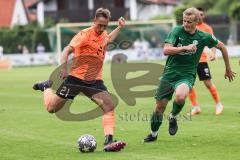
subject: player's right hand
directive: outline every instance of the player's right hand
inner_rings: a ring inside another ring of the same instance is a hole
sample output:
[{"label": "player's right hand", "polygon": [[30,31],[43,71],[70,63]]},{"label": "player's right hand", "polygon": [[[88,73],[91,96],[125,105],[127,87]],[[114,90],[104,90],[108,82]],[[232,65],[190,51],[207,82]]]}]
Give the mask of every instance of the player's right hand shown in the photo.
[{"label": "player's right hand", "polygon": [[60,71],[60,77],[61,79],[65,79],[67,76],[68,75],[67,70],[65,67],[62,67]]},{"label": "player's right hand", "polygon": [[195,53],[197,49],[196,45],[195,44],[191,44],[187,46],[183,46],[186,48],[184,48],[186,52],[194,52]]},{"label": "player's right hand", "polygon": [[126,22],[125,23],[125,19],[122,17],[121,16],[118,20],[118,22],[120,27],[124,27]]}]

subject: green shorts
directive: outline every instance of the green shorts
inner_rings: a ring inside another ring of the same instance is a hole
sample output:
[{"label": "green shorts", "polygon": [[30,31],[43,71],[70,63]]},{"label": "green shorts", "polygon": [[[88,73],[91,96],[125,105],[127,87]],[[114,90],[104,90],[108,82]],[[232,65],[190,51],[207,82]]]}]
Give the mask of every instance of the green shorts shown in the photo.
[{"label": "green shorts", "polygon": [[190,90],[191,90],[194,83],[195,79],[194,80],[192,79],[182,78],[175,81],[167,80],[166,80],[162,78],[161,77],[160,83],[155,94],[155,99],[158,100],[166,99],[171,100],[172,98],[172,96],[175,90],[179,85],[183,83],[187,84]]}]

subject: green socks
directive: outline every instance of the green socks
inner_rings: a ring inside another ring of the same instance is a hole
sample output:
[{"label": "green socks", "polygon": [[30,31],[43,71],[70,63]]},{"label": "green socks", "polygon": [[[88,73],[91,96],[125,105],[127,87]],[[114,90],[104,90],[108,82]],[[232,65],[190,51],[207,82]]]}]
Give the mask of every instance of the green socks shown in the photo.
[{"label": "green socks", "polygon": [[162,123],[163,115],[162,113],[158,114],[155,112],[154,111],[151,119],[151,130],[154,132],[158,131],[159,128]]},{"label": "green socks", "polygon": [[185,103],[185,100],[183,104],[177,104],[175,100],[174,99],[173,106],[172,113],[175,117],[178,113],[180,113]]},{"label": "green socks", "polygon": [[[151,131],[154,132],[158,131],[160,126],[161,126],[163,118],[163,114],[161,113],[158,114],[155,112],[154,111],[151,119]],[[185,103],[184,101],[184,103],[179,105],[180,104],[177,104],[174,100],[173,105],[172,113],[175,117],[178,113],[180,113]]]}]

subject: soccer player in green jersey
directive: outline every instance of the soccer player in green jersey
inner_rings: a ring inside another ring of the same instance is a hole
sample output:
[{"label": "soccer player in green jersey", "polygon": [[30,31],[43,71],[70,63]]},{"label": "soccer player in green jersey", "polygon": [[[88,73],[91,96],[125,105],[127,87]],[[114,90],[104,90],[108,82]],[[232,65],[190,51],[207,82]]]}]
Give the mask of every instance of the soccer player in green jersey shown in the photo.
[{"label": "soccer player in green jersey", "polygon": [[165,41],[164,50],[163,48],[164,55],[168,56],[165,67],[164,72],[161,78],[160,83],[155,95],[156,103],[155,109],[152,116],[151,121],[151,132],[144,140],[144,142],[148,142],[155,141],[158,135],[158,131],[163,119],[163,114],[169,100],[171,100],[174,92],[175,92],[175,98],[173,103],[173,107],[168,119],[169,121],[169,134],[174,136],[177,132],[178,128],[176,116],[178,115],[184,106],[185,100],[189,93],[195,81],[196,76],[197,66],[203,50],[205,46],[210,48],[215,47],[222,52],[223,59],[225,63],[225,77],[232,81],[235,76],[235,74],[231,69],[229,61],[227,49],[223,43],[210,34],[196,29],[196,25],[198,24],[199,16],[199,11],[194,7],[186,9],[183,13],[183,26],[177,26],[170,32]]}]

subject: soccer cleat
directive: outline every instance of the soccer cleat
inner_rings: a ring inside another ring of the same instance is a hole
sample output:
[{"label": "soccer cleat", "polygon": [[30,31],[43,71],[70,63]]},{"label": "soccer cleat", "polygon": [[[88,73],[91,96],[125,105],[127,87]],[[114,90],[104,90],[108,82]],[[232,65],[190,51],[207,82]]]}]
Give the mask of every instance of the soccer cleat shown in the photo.
[{"label": "soccer cleat", "polygon": [[216,115],[218,115],[222,114],[223,110],[223,105],[219,102],[216,106]]},{"label": "soccer cleat", "polygon": [[113,142],[113,135],[107,135],[105,136],[106,138],[104,144],[105,145],[109,144]]},{"label": "soccer cleat", "polygon": [[191,115],[196,115],[201,113],[201,110],[199,106],[193,106],[191,111]]},{"label": "soccer cleat", "polygon": [[117,152],[124,148],[126,145],[126,143],[122,141],[115,141],[117,142],[113,142],[105,145],[104,147],[104,151],[107,152]]},{"label": "soccer cleat", "polygon": [[147,135],[146,139],[145,137],[143,141],[144,143],[156,141],[157,140],[157,136],[153,137],[151,133],[148,135]]},{"label": "soccer cleat", "polygon": [[50,80],[46,80],[48,81],[45,81],[37,83],[34,84],[33,87],[34,90],[39,90],[44,91],[46,89],[51,87],[53,82]]},{"label": "soccer cleat", "polygon": [[126,143],[122,141],[113,141],[113,135],[108,135],[104,136],[106,137],[104,144],[105,145],[104,150],[106,152],[115,152],[119,151],[125,147],[126,145]]},{"label": "soccer cleat", "polygon": [[169,119],[169,134],[173,136],[174,135],[177,133],[178,128],[176,116],[175,116],[171,113],[170,112]]}]

